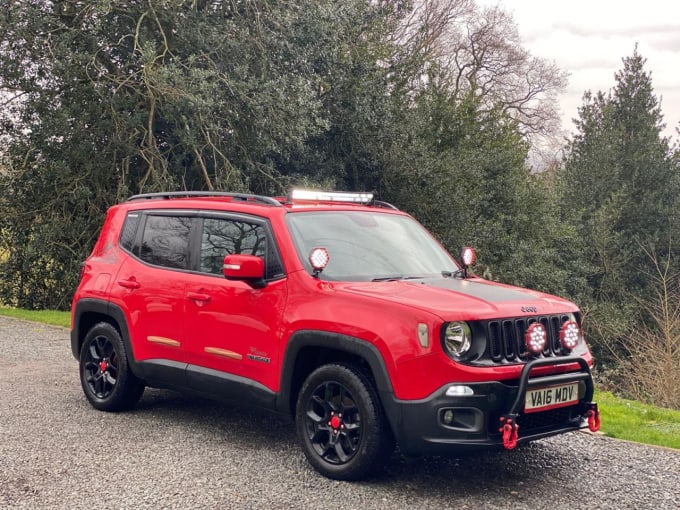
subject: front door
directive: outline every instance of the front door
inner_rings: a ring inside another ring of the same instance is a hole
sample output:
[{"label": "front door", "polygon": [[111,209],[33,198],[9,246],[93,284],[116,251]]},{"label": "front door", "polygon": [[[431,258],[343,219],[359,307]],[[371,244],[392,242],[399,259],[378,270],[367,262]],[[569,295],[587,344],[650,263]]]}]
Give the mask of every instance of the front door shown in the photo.
[{"label": "front door", "polygon": [[[199,219],[200,251],[198,272],[187,276],[186,285],[186,341],[192,363],[210,370],[218,371],[217,376],[230,375],[245,379],[244,383],[256,382],[273,391],[278,389],[279,380],[276,370],[280,353],[279,344],[279,330],[287,294],[287,282],[281,269],[280,259],[266,221],[257,218],[216,215]],[[240,254],[255,255],[265,259],[267,286],[255,289],[244,282],[226,280],[223,275],[223,260],[226,254]]]}]

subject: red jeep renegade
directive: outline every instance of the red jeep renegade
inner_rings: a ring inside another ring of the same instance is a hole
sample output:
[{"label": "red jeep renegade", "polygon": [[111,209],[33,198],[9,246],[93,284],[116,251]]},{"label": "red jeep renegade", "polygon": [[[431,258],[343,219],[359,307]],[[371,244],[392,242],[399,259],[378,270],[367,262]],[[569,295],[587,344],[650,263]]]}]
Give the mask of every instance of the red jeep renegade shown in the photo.
[{"label": "red jeep renegade", "polygon": [[455,452],[463,449],[502,446],[510,450],[520,443],[589,426],[594,431],[600,426],[597,406],[593,402],[592,359],[581,332],[581,316],[576,305],[557,297],[484,280],[468,272],[475,253],[467,248],[458,264],[414,218],[364,193],[328,193],[297,190],[284,199],[234,193],[179,192],[138,195],[109,209],[100,237],[83,268],[82,279],[73,300],[71,342],[85,396],[96,409],[115,412],[134,406],[146,386],[176,389],[223,400],[252,404],[292,416],[306,457],[319,472],[334,479],[358,479],[386,462],[397,443],[406,455]]}]

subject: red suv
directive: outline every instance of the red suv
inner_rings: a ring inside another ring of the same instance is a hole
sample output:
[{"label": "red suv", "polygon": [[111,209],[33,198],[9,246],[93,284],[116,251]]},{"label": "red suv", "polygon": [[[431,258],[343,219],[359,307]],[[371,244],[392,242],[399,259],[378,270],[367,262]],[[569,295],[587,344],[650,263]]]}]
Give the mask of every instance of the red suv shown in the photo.
[{"label": "red suv", "polygon": [[600,426],[597,406],[593,402],[592,359],[581,332],[581,315],[575,304],[557,297],[484,280],[468,272],[475,253],[467,248],[458,264],[415,219],[366,193],[328,193],[297,190],[282,199],[235,193],[180,192],[137,195],[109,210],[99,238],[82,271],[82,279],[73,300],[71,341],[73,354],[79,361],[81,382],[86,397],[97,410],[118,411],[134,406],[146,386],[176,389],[208,397],[254,405],[292,416],[306,457],[319,472],[334,479],[358,479],[384,464],[397,444],[408,455],[455,452],[463,449],[503,446],[510,450],[520,443],[589,426],[594,431]]}]

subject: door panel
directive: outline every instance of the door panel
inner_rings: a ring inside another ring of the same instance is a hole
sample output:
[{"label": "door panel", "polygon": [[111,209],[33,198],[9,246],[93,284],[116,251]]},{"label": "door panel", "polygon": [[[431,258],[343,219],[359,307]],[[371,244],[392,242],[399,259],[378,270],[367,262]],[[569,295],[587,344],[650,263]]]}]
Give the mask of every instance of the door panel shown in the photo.
[{"label": "door panel", "polygon": [[192,275],[187,283],[187,294],[193,293],[207,295],[211,299],[201,300],[186,296],[186,341],[192,362],[205,367],[252,379],[272,389],[278,385],[276,370],[279,355],[278,330],[286,300],[286,280],[269,283],[264,289],[254,289],[242,282],[233,282],[208,276]]},{"label": "door panel", "polygon": [[128,325],[134,356],[137,361],[156,358],[185,361],[186,355],[181,352],[183,340],[185,301],[184,297],[185,291],[184,273],[157,268],[151,268],[129,257],[119,271],[111,291],[112,299],[118,301],[128,316]]},{"label": "door panel", "polygon": [[254,289],[244,282],[226,280],[222,275],[223,258],[228,254],[245,254],[263,257],[267,266],[271,251],[266,248],[271,241],[264,224],[238,219],[216,218],[204,218],[201,227],[201,252],[198,260],[201,273],[188,275],[185,288],[187,345],[192,362],[204,367],[225,372],[254,380],[273,390],[278,389],[279,380],[276,371],[279,353],[278,335],[286,300],[287,286],[285,278],[270,282],[263,288]]},{"label": "door panel", "polygon": [[127,256],[118,273],[112,286],[111,297],[120,304],[128,317],[128,325],[135,359],[139,361],[151,359],[167,359],[186,363],[186,354],[183,350],[186,272],[190,265],[189,240],[194,219],[169,215],[147,215],[141,225],[142,230],[138,235],[134,256]]}]

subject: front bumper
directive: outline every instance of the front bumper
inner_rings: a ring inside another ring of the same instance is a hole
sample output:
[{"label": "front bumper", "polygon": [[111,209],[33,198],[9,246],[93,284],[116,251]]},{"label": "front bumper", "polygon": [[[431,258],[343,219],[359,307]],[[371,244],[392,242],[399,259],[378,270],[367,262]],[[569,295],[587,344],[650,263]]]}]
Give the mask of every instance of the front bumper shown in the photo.
[{"label": "front bumper", "polygon": [[[503,426],[510,424],[515,432],[515,444],[588,427],[588,413],[596,407],[592,402],[594,388],[589,366],[583,358],[572,356],[558,359],[550,358],[533,360],[524,366],[519,380],[502,382],[497,381],[478,383],[447,384],[425,399],[414,401],[392,400],[385,407],[402,452],[409,455],[453,453],[473,449],[500,447],[513,448],[508,445],[507,433],[504,441]],[[578,402],[570,405],[532,413],[524,412],[525,395],[528,390],[549,387],[569,383],[578,383]],[[532,370],[538,367],[564,365],[578,363],[579,371],[530,378]],[[453,385],[471,388],[474,394],[461,396],[446,396],[447,389]]]}]

